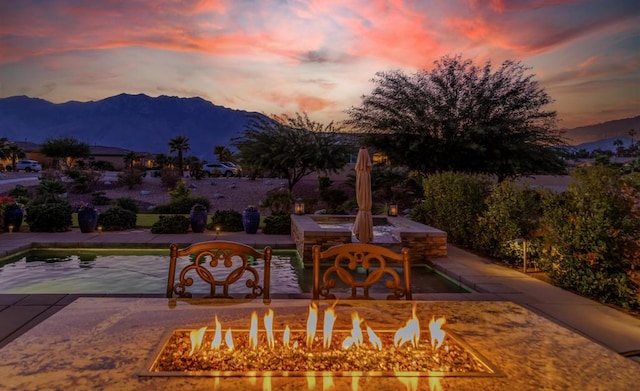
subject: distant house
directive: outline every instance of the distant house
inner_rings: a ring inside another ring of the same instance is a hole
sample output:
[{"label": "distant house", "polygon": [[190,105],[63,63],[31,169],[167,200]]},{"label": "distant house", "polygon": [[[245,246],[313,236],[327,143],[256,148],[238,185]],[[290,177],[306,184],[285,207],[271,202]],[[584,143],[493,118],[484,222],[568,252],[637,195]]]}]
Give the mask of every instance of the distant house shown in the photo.
[{"label": "distant house", "polygon": [[[117,147],[101,146],[90,146],[90,156],[86,163],[101,161],[105,161],[113,164],[114,168],[118,170],[125,168],[124,157],[130,150]],[[41,163],[44,169],[52,167],[53,163],[52,159],[44,155],[40,151],[40,144],[26,141],[16,141],[16,144],[26,153],[26,159],[35,160]],[[145,152],[137,152],[141,159],[137,164],[150,168],[153,164],[153,155]],[[4,161],[3,164],[10,164],[10,161]]]}]

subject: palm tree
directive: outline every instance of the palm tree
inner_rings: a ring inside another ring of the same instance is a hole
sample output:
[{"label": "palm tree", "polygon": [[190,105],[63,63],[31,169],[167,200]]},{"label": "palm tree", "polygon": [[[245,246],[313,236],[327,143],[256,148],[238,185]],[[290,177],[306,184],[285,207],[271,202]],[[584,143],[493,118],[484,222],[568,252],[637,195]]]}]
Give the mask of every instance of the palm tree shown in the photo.
[{"label": "palm tree", "polygon": [[12,170],[15,170],[17,160],[26,158],[26,154],[24,150],[16,143],[9,143],[4,152],[7,158],[11,160],[12,164]]},{"label": "palm tree", "polygon": [[228,161],[232,160],[233,155],[231,151],[227,147],[222,145],[219,145],[214,147],[214,155],[218,157],[218,161],[222,162],[223,161]]},{"label": "palm tree", "polygon": [[156,154],[155,156],[155,160],[154,165],[161,169],[168,165],[169,159],[169,158],[167,155],[163,154]]},{"label": "palm tree", "polygon": [[189,139],[184,136],[178,136],[169,140],[170,153],[177,152],[178,154],[178,166],[181,178],[183,175],[183,153],[190,150]]},{"label": "palm tree", "polygon": [[628,133],[631,138],[631,143],[630,147],[632,148],[634,145],[634,138],[636,134],[636,133],[635,129],[630,129],[628,132]]},{"label": "palm tree", "polygon": [[623,148],[624,143],[621,139],[617,138],[619,139],[614,140],[613,144],[616,148],[616,153],[619,158],[622,154],[624,147]]},{"label": "palm tree", "polygon": [[136,161],[139,161],[140,158],[137,153],[133,151],[129,151],[129,152],[125,154],[123,158],[125,165],[129,168],[133,168]]}]

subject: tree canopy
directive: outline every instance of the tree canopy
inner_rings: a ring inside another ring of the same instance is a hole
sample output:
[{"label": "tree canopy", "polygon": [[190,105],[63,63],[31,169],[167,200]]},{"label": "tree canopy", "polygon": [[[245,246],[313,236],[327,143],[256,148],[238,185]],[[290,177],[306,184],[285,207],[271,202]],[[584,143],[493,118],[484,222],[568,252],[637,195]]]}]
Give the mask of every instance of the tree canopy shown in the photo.
[{"label": "tree canopy", "polygon": [[294,117],[274,115],[270,118],[263,115],[253,115],[248,122],[243,132],[243,137],[233,138],[233,144],[237,147],[243,165],[255,167],[287,179],[289,191],[305,176],[316,171],[329,172],[336,172],[345,165],[352,148],[338,133],[339,129],[332,122],[326,125],[310,120],[306,113],[296,113]]},{"label": "tree canopy", "polygon": [[68,167],[72,167],[75,160],[79,158],[88,158],[91,152],[89,145],[71,137],[62,137],[64,138],[48,139],[40,146],[40,152],[56,161],[62,160],[66,165]]},{"label": "tree canopy", "polygon": [[561,173],[564,169],[560,146],[565,145],[556,126],[556,112],[544,108],[553,101],[530,75],[524,75],[528,68],[515,61],[506,61],[494,70],[489,60],[482,67],[458,56],[452,57],[446,56],[434,63],[432,71],[422,70],[410,75],[400,71],[378,72],[372,82],[376,85],[371,93],[362,97],[362,105],[348,109],[349,118],[345,123],[365,133],[366,142],[384,153],[394,162],[426,174],[438,171],[456,171],[495,174],[500,180],[511,177],[541,173]]}]

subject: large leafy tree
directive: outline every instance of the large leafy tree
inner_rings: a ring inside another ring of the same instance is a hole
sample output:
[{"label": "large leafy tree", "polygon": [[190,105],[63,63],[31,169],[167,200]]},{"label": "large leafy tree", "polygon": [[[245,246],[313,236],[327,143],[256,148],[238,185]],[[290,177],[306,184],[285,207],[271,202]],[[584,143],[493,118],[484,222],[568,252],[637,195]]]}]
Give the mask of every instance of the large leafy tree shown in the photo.
[{"label": "large leafy tree", "polygon": [[178,156],[177,155],[178,163],[178,167],[181,177],[183,174],[183,156],[184,152],[186,152],[190,150],[189,138],[182,136],[177,136],[177,137],[170,139],[169,143],[170,153],[177,152]]},{"label": "large leafy tree", "polygon": [[72,167],[75,160],[79,158],[88,158],[90,155],[90,149],[89,145],[71,137],[64,137],[62,138],[46,140],[40,147],[40,152],[49,157],[54,159],[57,164],[61,160],[68,167]]},{"label": "large leafy tree", "polygon": [[291,117],[285,115],[268,117],[261,115],[253,115],[244,129],[243,136],[233,139],[233,143],[237,148],[243,163],[249,166],[256,167],[287,179],[288,188],[291,192],[294,186],[305,176],[314,172],[336,172],[344,166],[353,147],[346,142],[347,138],[338,133],[340,129],[332,123],[326,125],[310,120],[306,113],[298,113]]},{"label": "large leafy tree", "polygon": [[432,71],[422,70],[410,75],[401,71],[379,72],[373,80],[375,87],[369,95],[363,96],[361,106],[348,109],[349,119],[346,123],[366,133],[366,142],[384,153],[393,161],[425,174],[444,170],[495,174],[500,180],[510,177],[540,173],[558,173],[565,170],[559,147],[564,144],[556,125],[556,112],[544,108],[553,101],[530,75],[524,75],[528,68],[515,61],[506,61],[494,70],[490,61],[481,66],[457,56],[437,60]]}]

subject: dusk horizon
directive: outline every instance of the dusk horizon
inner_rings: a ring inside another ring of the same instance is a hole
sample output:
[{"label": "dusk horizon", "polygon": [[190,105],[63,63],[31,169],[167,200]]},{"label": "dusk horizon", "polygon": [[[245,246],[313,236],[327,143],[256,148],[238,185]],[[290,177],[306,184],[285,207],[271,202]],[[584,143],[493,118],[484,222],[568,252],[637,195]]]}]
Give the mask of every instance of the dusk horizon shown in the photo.
[{"label": "dusk horizon", "polygon": [[199,97],[214,104],[232,109],[274,114],[306,112],[315,120],[325,122],[345,120],[345,110],[360,104],[361,96],[369,94],[375,86],[370,81],[376,73],[399,69],[406,73],[433,69],[433,63],[444,56],[460,56],[481,66],[489,59],[495,68],[507,59],[521,62],[555,101],[550,107],[558,112],[558,128],[570,128],[637,116],[640,111],[639,5],[632,1],[579,1],[543,0],[531,2],[493,0],[489,2],[468,1],[436,2],[383,1],[256,2],[199,1],[189,2],[129,2],[107,1],[93,4],[70,0],[0,3],[0,98],[25,95],[56,103],[96,101],[123,93],[156,96]]}]

